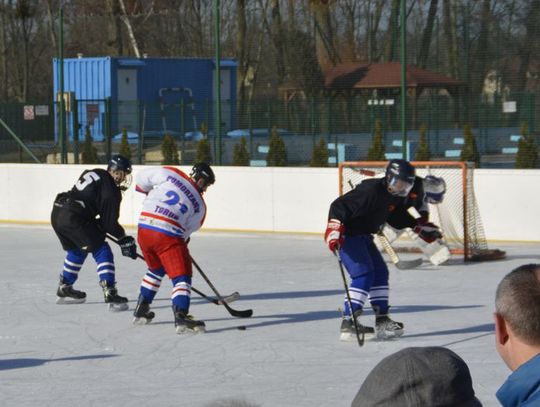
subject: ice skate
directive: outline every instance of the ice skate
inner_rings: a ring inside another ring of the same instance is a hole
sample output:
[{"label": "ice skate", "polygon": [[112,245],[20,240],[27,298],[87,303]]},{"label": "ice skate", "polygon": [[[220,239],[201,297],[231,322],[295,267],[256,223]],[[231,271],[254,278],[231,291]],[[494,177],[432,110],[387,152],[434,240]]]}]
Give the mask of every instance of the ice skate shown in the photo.
[{"label": "ice skate", "polygon": [[[340,341],[351,341],[356,340],[356,331],[354,323],[350,316],[343,315],[343,317],[340,329]],[[362,325],[359,321],[359,318],[361,314],[361,311],[356,311],[354,314],[356,319],[358,330],[359,335],[364,335],[364,339],[372,339],[374,336],[374,328]]]},{"label": "ice skate", "polygon": [[128,299],[125,297],[119,296],[116,288],[114,283],[112,284],[108,282],[104,280],[99,282],[103,290],[104,296],[104,300],[108,305],[109,310],[115,312],[128,310],[129,307],[127,303]]},{"label": "ice skate", "polygon": [[61,280],[57,290],[57,295],[56,304],[78,304],[86,302],[86,293],[81,291],[75,290],[72,285],[66,284]]},{"label": "ice skate", "polygon": [[376,317],[376,335],[377,339],[387,339],[396,338],[402,336],[404,332],[404,327],[403,323],[395,321],[389,318],[388,315],[380,315]]},{"label": "ice skate", "polygon": [[154,312],[150,311],[150,304],[146,301],[142,295],[139,295],[138,302],[133,315],[134,315],[133,324],[136,325],[142,325],[149,324],[155,316]]},{"label": "ice skate", "polygon": [[188,315],[184,310],[178,309],[173,306],[173,310],[175,318],[175,325],[177,334],[191,333],[205,333],[205,323],[202,321],[194,320],[192,316]]}]

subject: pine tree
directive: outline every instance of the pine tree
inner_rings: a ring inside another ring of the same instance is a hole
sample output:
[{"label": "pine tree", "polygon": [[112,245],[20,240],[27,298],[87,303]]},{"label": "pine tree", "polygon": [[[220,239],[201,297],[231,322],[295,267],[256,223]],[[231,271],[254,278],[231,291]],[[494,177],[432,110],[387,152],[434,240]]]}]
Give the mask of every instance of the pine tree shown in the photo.
[{"label": "pine tree", "polygon": [[250,166],[250,159],[249,154],[247,148],[246,141],[245,137],[241,137],[240,142],[235,145],[233,151],[233,166]]},{"label": "pine tree", "polygon": [[266,159],[267,165],[272,167],[285,166],[287,165],[287,153],[284,142],[282,138],[279,134],[276,127],[272,126],[271,135],[269,142],[269,148],[268,153]]},{"label": "pine tree", "polygon": [[131,160],[132,155],[130,147],[128,142],[128,138],[127,129],[123,127],[122,134],[120,147],[119,149],[119,153],[130,160]]},{"label": "pine tree", "polygon": [[419,131],[420,135],[419,140],[419,144],[415,156],[415,161],[431,161],[431,155],[428,142],[427,135],[427,127],[424,125],[422,125]]},{"label": "pine tree", "polygon": [[463,129],[464,135],[464,144],[461,153],[460,157],[460,161],[469,162],[474,162],[476,167],[478,167],[480,162],[480,157],[477,148],[476,144],[475,137],[469,124],[465,124]]},{"label": "pine tree", "polygon": [[85,131],[85,138],[83,146],[82,157],[82,164],[95,164],[99,163],[97,149],[93,144],[93,140],[91,135],[89,126],[86,126]]},{"label": "pine tree", "polygon": [[527,122],[523,122],[521,126],[521,136],[518,142],[518,150],[516,156],[516,161],[515,168],[519,168],[523,169],[528,168],[537,168],[538,150],[534,136],[529,135],[528,126]]},{"label": "pine tree", "polygon": [[327,142],[322,138],[320,138],[319,143],[314,146],[313,151],[312,157],[310,163],[310,167],[328,167],[328,161],[329,155],[327,146]]},{"label": "pine tree", "polygon": [[179,157],[176,142],[170,134],[166,134],[163,139],[161,149],[163,160],[160,164],[167,165],[179,165]]},{"label": "pine tree", "polygon": [[212,163],[212,158],[211,153],[210,144],[207,138],[202,138],[197,144],[196,160],[197,162],[201,162]]},{"label": "pine tree", "polygon": [[380,119],[376,119],[375,124],[374,132],[371,145],[368,151],[367,160],[370,161],[385,161],[385,147],[383,141],[382,123]]}]

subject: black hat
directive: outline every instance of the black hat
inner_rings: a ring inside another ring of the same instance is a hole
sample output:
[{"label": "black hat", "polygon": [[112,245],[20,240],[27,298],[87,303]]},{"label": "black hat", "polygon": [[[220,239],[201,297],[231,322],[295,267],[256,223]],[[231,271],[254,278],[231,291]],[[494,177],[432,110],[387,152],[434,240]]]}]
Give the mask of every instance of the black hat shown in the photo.
[{"label": "black hat", "polygon": [[477,407],[482,405],[475,395],[472,384],[472,379],[467,365],[455,352],[443,347],[410,347],[399,351],[385,358],[375,366],[364,381],[350,407],[369,407],[373,406],[398,407],[459,407]]}]

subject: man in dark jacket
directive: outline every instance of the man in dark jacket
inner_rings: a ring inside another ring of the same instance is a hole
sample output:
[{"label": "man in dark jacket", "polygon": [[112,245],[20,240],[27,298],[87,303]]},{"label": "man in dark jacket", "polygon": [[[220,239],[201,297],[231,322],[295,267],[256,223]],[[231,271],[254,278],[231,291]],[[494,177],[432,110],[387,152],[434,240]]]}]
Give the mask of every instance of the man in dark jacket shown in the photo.
[{"label": "man in dark jacket", "polygon": [[83,172],[71,190],[57,195],[51,215],[51,223],[66,253],[57,293],[57,303],[83,303],[86,299],[86,293],[73,288],[87,255],[91,253],[97,265],[99,283],[103,290],[105,300],[111,310],[120,311],[128,309],[127,298],[119,296],[116,287],[114,258],[110,246],[105,240],[107,233],[115,238],[120,245],[123,255],[136,259],[136,246],[134,238],[126,235],[124,229],[118,222],[122,191],[128,188],[131,178],[131,164],[128,158],[116,154],[111,159],[106,170],[97,168]]},{"label": "man in dark jacket", "polygon": [[[377,337],[382,339],[397,337],[403,335],[403,324],[392,320],[388,315],[389,305],[389,275],[388,268],[379,251],[373,242],[373,234],[379,231],[395,208],[403,204],[410,192],[415,180],[415,168],[406,160],[391,160],[386,168],[385,177],[364,180],[352,190],[333,201],[330,207],[325,239],[331,251],[339,250],[340,257],[351,278],[351,283],[348,290],[353,310],[345,300],[344,318],[341,327],[341,340],[348,340],[355,334],[352,314],[357,320],[361,314],[364,304],[368,298],[376,314],[376,327]],[[364,332],[370,334],[371,330],[359,325]]]},{"label": "man in dark jacket", "polygon": [[503,278],[496,291],[495,333],[497,350],[502,359],[513,372],[499,390],[496,395],[503,407],[527,407],[540,406],[540,264],[529,264],[518,267]]}]

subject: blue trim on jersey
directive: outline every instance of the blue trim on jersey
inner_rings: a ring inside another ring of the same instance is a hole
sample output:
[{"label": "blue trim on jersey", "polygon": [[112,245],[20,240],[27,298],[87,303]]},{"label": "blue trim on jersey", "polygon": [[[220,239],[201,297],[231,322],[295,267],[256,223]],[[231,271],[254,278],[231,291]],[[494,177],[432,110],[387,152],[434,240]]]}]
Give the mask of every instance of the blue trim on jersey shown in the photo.
[{"label": "blue trim on jersey", "polygon": [[169,231],[168,230],[157,227],[151,226],[144,224],[139,223],[138,226],[140,228],[152,230],[157,232],[162,233],[169,236],[176,238],[180,237],[183,238],[183,234],[176,234]]}]

